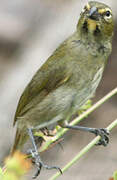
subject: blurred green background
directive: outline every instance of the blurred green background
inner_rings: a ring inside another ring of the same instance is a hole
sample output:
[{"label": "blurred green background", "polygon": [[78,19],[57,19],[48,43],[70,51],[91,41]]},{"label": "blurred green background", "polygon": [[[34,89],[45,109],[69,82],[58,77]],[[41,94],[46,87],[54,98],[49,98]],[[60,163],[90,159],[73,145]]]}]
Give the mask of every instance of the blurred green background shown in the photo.
[{"label": "blurred green background", "polygon": [[[8,155],[15,134],[15,130],[12,126],[14,114],[17,106],[18,101],[23,90],[33,75],[37,70],[52,53],[61,42],[74,32],[79,18],[80,11],[88,1],[84,0],[11,0],[13,1],[5,0],[0,2],[0,153],[0,162]],[[110,136],[110,144],[106,147],[95,147],[88,153],[77,163],[60,177],[57,179],[66,180],[108,180],[114,170],[117,170],[117,128],[115,128]],[[93,137],[92,135],[81,132],[69,131],[64,137],[62,142],[63,150],[57,145],[51,149],[43,153],[42,154],[42,158],[50,165],[57,165],[62,167],[78,153]],[[100,1],[107,4],[112,8],[115,20],[115,34],[113,42],[113,51],[111,57],[110,57],[102,80],[97,90],[95,98],[92,101],[95,102],[101,98],[117,85],[117,18],[117,6],[116,1],[110,0]],[[117,117],[117,95],[116,95],[99,108],[80,124],[84,126],[101,127],[105,127]],[[42,180],[48,180],[55,171],[51,171],[43,170],[37,179]],[[32,173],[25,179],[31,180],[31,174],[35,172],[32,169]]]}]

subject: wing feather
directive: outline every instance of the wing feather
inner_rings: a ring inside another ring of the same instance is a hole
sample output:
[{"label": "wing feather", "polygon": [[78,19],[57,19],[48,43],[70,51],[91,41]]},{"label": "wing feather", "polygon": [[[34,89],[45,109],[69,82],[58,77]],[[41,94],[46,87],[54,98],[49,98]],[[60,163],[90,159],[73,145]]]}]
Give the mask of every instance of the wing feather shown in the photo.
[{"label": "wing feather", "polygon": [[[72,73],[68,72],[68,69],[66,73],[66,64],[64,60],[66,57],[65,48],[63,52],[63,50],[65,43],[61,46],[59,47],[59,51],[58,53],[58,48],[54,53],[46,62],[37,72],[34,76],[31,81],[25,89],[23,93],[20,98],[15,115],[13,126],[16,122],[17,121],[17,117],[20,117],[27,112],[27,111],[40,102],[46,97],[46,95],[52,91],[66,82],[70,78],[71,74]],[[38,95],[38,99],[37,97]]]}]

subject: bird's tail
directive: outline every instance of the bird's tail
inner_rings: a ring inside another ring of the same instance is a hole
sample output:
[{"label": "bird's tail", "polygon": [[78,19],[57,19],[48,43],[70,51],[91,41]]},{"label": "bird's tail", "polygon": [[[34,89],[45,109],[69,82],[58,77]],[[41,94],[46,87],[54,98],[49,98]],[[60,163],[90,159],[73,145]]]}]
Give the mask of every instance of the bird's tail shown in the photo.
[{"label": "bird's tail", "polygon": [[27,140],[29,138],[27,132],[25,131],[27,130],[23,128],[21,129],[17,129],[14,143],[10,152],[11,157],[12,156],[16,150],[21,150],[21,149]]}]

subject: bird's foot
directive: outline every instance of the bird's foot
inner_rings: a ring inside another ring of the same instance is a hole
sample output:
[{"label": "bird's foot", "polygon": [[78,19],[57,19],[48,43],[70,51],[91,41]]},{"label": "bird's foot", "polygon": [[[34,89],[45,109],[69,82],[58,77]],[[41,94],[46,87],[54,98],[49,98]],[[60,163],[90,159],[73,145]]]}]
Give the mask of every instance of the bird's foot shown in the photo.
[{"label": "bird's foot", "polygon": [[37,171],[33,177],[32,178],[34,179],[40,174],[42,167],[49,170],[51,169],[55,169],[59,170],[59,171],[62,175],[62,170],[57,166],[49,166],[43,163],[43,162],[40,158],[40,157],[39,153],[34,151],[35,150],[30,149],[28,152],[30,151],[30,153],[33,159],[34,159],[33,163],[36,165]]},{"label": "bird's foot", "polygon": [[92,130],[92,134],[93,132],[97,137],[98,135],[102,137],[101,138],[97,144],[95,145],[100,145],[107,146],[108,142],[109,144],[109,139],[108,134],[109,136],[109,131],[107,129],[103,128],[95,128]]}]

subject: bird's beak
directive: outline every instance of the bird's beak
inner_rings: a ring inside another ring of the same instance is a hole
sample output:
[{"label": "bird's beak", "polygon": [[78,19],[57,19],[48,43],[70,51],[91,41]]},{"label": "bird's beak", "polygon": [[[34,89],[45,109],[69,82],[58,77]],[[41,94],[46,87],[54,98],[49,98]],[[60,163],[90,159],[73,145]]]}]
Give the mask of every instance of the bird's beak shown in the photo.
[{"label": "bird's beak", "polygon": [[95,19],[96,16],[95,16],[97,13],[97,8],[96,7],[92,7],[89,12],[89,18],[91,19]]}]

